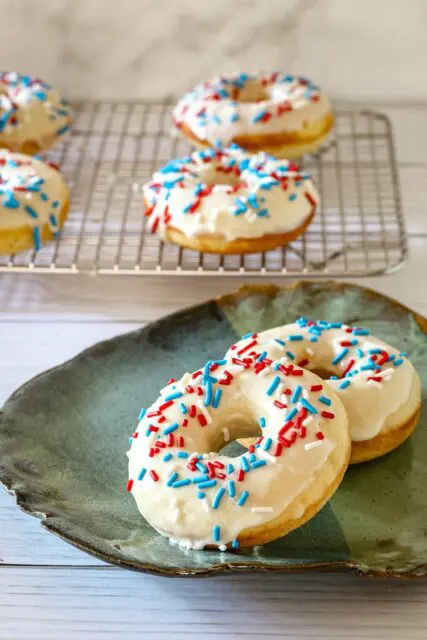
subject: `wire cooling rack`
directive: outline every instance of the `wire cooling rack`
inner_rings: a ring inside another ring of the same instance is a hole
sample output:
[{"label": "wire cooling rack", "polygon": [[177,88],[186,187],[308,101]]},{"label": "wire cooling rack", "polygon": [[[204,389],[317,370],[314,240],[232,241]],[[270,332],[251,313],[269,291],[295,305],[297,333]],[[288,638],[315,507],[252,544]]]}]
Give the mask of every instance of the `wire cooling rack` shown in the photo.
[{"label": "wire cooling rack", "polygon": [[298,276],[362,276],[392,272],[403,264],[407,250],[390,122],[385,115],[369,111],[337,111],[336,124],[331,140],[320,152],[305,159],[304,166],[313,176],[321,195],[321,207],[305,235],[285,247],[259,254],[223,257],[186,250],[161,242],[158,237],[147,232],[141,185],[150,178],[153,171],[169,159],[189,152],[187,144],[171,134],[170,108],[169,104],[85,102],[75,106],[75,122],[72,136],[47,156],[60,165],[71,187],[71,210],[67,221],[57,240],[38,251],[0,257],[0,271],[25,271],[49,273],[150,274],[238,275],[265,276],[271,275]]}]

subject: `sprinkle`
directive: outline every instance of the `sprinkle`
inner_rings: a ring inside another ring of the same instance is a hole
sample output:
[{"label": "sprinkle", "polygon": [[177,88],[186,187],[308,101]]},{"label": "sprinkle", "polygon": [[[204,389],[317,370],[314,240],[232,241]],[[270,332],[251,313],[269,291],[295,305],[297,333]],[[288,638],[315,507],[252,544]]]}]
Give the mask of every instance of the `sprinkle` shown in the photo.
[{"label": "sprinkle", "polygon": [[159,477],[155,470],[151,470],[150,473],[151,478],[156,482],[159,480]]},{"label": "sprinkle", "polygon": [[205,475],[196,476],[192,478],[192,483],[197,484],[204,482],[209,481],[209,477],[207,474],[203,474]]},{"label": "sprinkle", "polygon": [[254,513],[269,513],[273,511],[273,507],[264,506],[261,506],[257,507],[252,507],[251,510]]},{"label": "sprinkle", "polygon": [[212,383],[208,381],[207,383],[206,381],[206,393],[204,401],[204,404],[207,408],[211,403],[213,398],[212,389]]},{"label": "sprinkle", "polygon": [[178,391],[166,396],[165,396],[164,400],[167,402],[168,401],[172,401],[181,397],[184,395],[182,392]]},{"label": "sprinkle", "polygon": [[206,496],[207,495],[203,492],[199,491],[197,494],[197,498],[200,499],[204,499]]},{"label": "sprinkle", "polygon": [[229,480],[228,483],[228,491],[229,495],[231,498],[235,497],[235,484],[233,480]]},{"label": "sprinkle", "polygon": [[350,384],[350,380],[347,379],[340,383],[339,387],[337,387],[341,390],[343,390],[347,388]]},{"label": "sprinkle", "polygon": [[316,414],[318,413],[316,409],[310,402],[303,398],[302,400],[301,398],[300,404],[309,411],[314,414]]},{"label": "sprinkle", "polygon": [[[295,201],[297,197],[297,194],[295,193],[293,193],[288,196],[289,201]],[[293,337],[289,338],[292,339],[292,338]]]},{"label": "sprinkle", "polygon": [[181,451],[177,454],[179,458],[183,459],[187,459],[189,456],[188,452],[184,451]]},{"label": "sprinkle", "polygon": [[361,358],[364,356],[364,353],[362,349],[360,348],[359,347],[356,351],[357,356]]},{"label": "sprinkle", "polygon": [[323,444],[322,440],[318,440],[311,442],[304,445],[304,449],[307,451],[322,445]]},{"label": "sprinkle", "polygon": [[126,490],[128,492],[130,492],[132,490],[133,484],[134,483],[133,479],[129,479],[127,483]]},{"label": "sprinkle", "polygon": [[398,358],[400,359],[397,359],[393,361],[393,365],[396,367],[402,365],[404,362],[403,358]]},{"label": "sprinkle", "polygon": [[237,480],[238,482],[242,482],[244,480],[245,474],[244,470],[242,469],[240,469],[237,476]]},{"label": "sprinkle", "polygon": [[280,377],[278,376],[276,376],[273,380],[271,384],[267,390],[266,393],[268,396],[272,396],[273,394],[276,390],[280,382]]},{"label": "sprinkle", "polygon": [[366,336],[370,333],[368,329],[357,328],[353,328],[352,331],[353,335],[360,336]]},{"label": "sprinkle", "polygon": [[321,417],[328,419],[333,419],[335,418],[335,414],[331,412],[325,411],[321,411]]},{"label": "sprinkle", "polygon": [[246,491],[243,491],[237,503],[238,506],[243,506],[249,496],[249,492],[245,490]]},{"label": "sprinkle", "polygon": [[237,539],[233,540],[231,545],[233,549],[237,549],[239,547],[239,543]]},{"label": "sprinkle", "polygon": [[343,348],[334,358],[332,361],[332,364],[335,365],[337,364],[348,354],[349,350],[348,348]]},{"label": "sprinkle", "polygon": [[264,451],[268,451],[271,447],[272,443],[272,439],[269,437],[268,437],[265,442],[264,447],[263,446]]},{"label": "sprinkle", "polygon": [[213,500],[212,505],[212,509],[216,510],[218,507],[223,496],[225,492],[225,489],[221,487],[216,494]]},{"label": "sprinkle", "polygon": [[227,473],[230,474],[234,472],[234,465],[230,463],[227,466]]},{"label": "sprinkle", "polygon": [[262,429],[265,428],[266,424],[266,419],[264,417],[260,417],[258,421],[259,425]]},{"label": "sprinkle", "polygon": [[217,482],[215,479],[200,483],[199,486],[200,489],[210,488],[216,486]]},{"label": "sprinkle", "polygon": [[327,397],[322,395],[318,398],[320,402],[321,402],[326,405],[329,406],[331,405],[331,400]]},{"label": "sprinkle", "polygon": [[172,458],[173,456],[170,452],[168,453],[163,457],[163,461],[166,462],[170,461]]},{"label": "sprinkle", "polygon": [[191,484],[191,480],[187,478],[174,482],[175,483],[171,486],[174,488],[179,488]]},{"label": "sprinkle", "polygon": [[146,473],[146,469],[144,468],[142,468],[138,476],[138,481],[142,481]]},{"label": "sprinkle", "polygon": [[312,392],[317,392],[322,390],[323,388],[323,384],[322,386],[321,384],[311,385],[310,390]]},{"label": "sprinkle", "polygon": [[215,542],[219,542],[220,540],[220,526],[218,525],[214,525],[212,529],[212,537]]},{"label": "sprinkle", "polygon": [[252,469],[255,469],[266,465],[267,463],[267,461],[265,460],[257,460],[253,462],[252,463]]},{"label": "sprinkle", "polygon": [[299,399],[302,391],[302,389],[301,385],[297,385],[291,397],[290,401],[291,403],[295,403],[298,402]]},{"label": "sprinkle", "polygon": [[286,353],[286,357],[287,355],[289,359],[294,360],[295,360],[295,356],[292,352],[288,351]]},{"label": "sprinkle", "polygon": [[167,435],[173,432],[179,428],[179,424],[177,423],[173,423],[173,424],[167,427],[163,430],[163,435]]},{"label": "sprinkle", "polygon": [[240,462],[242,470],[247,473],[250,469],[249,464],[245,456],[243,455]]},{"label": "sprinkle", "polygon": [[178,473],[177,472],[173,472],[170,476],[167,482],[166,483],[167,486],[171,487],[175,481],[176,481],[178,477]]},{"label": "sprinkle", "polygon": [[214,397],[212,404],[213,409],[217,409],[219,405],[221,399],[222,393],[221,389],[217,388],[215,392]]},{"label": "sprinkle", "polygon": [[295,406],[287,415],[285,418],[286,423],[287,422],[290,421],[295,417],[298,412],[298,410]]}]

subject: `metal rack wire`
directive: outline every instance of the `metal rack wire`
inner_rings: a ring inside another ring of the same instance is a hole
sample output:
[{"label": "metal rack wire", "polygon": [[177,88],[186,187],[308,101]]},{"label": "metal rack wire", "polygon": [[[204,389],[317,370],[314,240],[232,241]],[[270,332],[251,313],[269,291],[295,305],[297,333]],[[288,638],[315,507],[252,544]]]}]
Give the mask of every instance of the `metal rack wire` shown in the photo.
[{"label": "metal rack wire", "polygon": [[86,102],[75,106],[75,124],[72,136],[48,156],[59,164],[71,186],[71,212],[58,240],[44,246],[38,253],[30,252],[0,257],[0,271],[25,271],[49,273],[154,274],[240,275],[263,276],[273,275],[346,277],[391,273],[404,263],[407,247],[390,122],[385,115],[369,111],[338,111],[333,135],[328,145],[318,153],[305,159],[305,168],[312,173],[321,194],[321,208],[305,234],[288,246],[265,253],[223,257],[195,252],[162,243],[157,236],[146,232],[142,192],[140,187],[162,163],[189,151],[186,143],[171,134],[169,104],[111,103]]}]

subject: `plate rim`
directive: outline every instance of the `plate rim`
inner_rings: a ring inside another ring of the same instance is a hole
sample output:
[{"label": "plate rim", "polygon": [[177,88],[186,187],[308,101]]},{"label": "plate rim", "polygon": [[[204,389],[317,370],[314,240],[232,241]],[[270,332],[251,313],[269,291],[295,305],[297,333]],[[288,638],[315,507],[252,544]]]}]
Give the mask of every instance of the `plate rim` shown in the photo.
[{"label": "plate rim", "polygon": [[[239,554],[236,554],[236,562],[215,563],[205,568],[184,569],[179,567],[160,567],[154,564],[117,558],[83,541],[77,536],[65,532],[53,522],[46,521],[50,516],[61,518],[58,514],[39,511],[31,506],[32,499],[30,491],[21,491],[13,489],[13,479],[4,467],[0,457],[0,485],[14,497],[17,507],[23,512],[39,519],[42,527],[78,549],[110,565],[159,576],[168,577],[210,577],[217,575],[235,573],[270,573],[297,574],[312,571],[338,572],[346,570],[360,576],[384,579],[390,578],[403,580],[427,577],[427,561],[409,570],[399,571],[388,569],[380,570],[361,565],[353,560],[334,560],[326,562],[292,563],[285,565],[270,565],[263,562],[238,562]],[[159,322],[214,302],[220,307],[255,293],[263,294],[272,297],[281,291],[294,291],[308,285],[338,291],[346,289],[356,289],[373,298],[386,300],[412,316],[423,333],[427,336],[427,318],[389,295],[381,293],[371,288],[351,282],[328,280],[309,280],[299,280],[283,285],[260,283],[242,285],[232,292],[211,298],[191,306],[182,308],[148,323],[141,328],[99,341],[80,351],[71,358],[40,373],[27,380],[8,397],[0,409],[0,428],[5,407],[28,386],[37,380],[72,363],[79,358],[107,344],[121,339],[126,336],[143,332]]]}]

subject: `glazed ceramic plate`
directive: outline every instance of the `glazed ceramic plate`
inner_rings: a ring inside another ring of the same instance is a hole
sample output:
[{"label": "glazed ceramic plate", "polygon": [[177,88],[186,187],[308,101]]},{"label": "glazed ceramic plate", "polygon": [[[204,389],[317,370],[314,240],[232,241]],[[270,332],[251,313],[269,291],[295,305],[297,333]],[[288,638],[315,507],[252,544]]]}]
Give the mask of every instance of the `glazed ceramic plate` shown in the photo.
[{"label": "glazed ceramic plate", "polygon": [[135,426],[140,407],[152,403],[169,378],[197,368],[203,361],[220,358],[230,343],[243,334],[293,322],[299,315],[366,326],[377,336],[408,353],[423,380],[425,394],[427,387],[427,321],[394,301],[358,286],[329,283],[301,283],[287,287],[245,287],[236,293],[168,316],[138,331],[100,343],[66,363],[29,381],[9,399],[0,415],[0,477],[7,488],[14,492],[20,508],[42,518],[42,525],[87,552],[112,563],[139,570],[174,575],[208,574],[224,571],[272,570],[287,571],[315,568],[350,568],[365,574],[407,576],[427,574],[427,411],[423,409],[421,422],[413,436],[396,451],[380,460],[350,468],[334,497],[312,521],[282,539],[246,552],[185,551],[171,545],[142,519],[131,496],[126,493],[128,438]]}]

